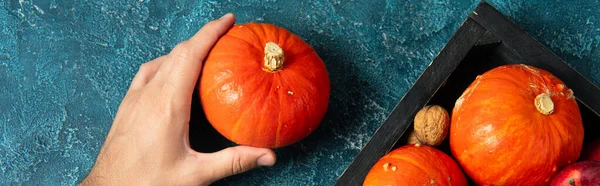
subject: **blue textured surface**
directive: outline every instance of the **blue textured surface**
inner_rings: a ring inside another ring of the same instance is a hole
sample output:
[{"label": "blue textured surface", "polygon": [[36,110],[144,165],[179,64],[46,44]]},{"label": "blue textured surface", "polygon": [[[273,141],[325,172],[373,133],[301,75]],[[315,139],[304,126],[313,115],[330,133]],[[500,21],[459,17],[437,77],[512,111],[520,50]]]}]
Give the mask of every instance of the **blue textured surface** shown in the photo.
[{"label": "blue textured surface", "polygon": [[[74,185],[84,178],[92,165],[126,89],[140,64],[168,52],[174,45],[195,33],[203,24],[228,12],[236,13],[239,23],[252,21],[273,23],[289,29],[307,40],[325,61],[331,77],[332,95],[329,112],[319,130],[301,142],[278,152],[279,161],[274,167],[257,169],[225,180],[221,183],[244,185],[332,185],[383,120],[479,1],[472,0],[378,1],[366,0],[344,1],[303,1],[281,0],[259,1],[161,1],[147,0],[99,2],[95,1],[21,0],[1,0],[0,8],[0,185],[21,183],[27,185]],[[492,0],[490,3],[596,84],[600,85],[600,3],[596,0],[582,0],[573,2],[536,0],[527,2],[519,0]]]}]

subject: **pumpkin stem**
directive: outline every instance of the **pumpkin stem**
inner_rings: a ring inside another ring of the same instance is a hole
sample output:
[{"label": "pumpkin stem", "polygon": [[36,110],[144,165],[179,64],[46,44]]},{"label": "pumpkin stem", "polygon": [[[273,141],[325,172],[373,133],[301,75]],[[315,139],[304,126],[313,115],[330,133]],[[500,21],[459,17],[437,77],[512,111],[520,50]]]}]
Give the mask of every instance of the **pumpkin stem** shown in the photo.
[{"label": "pumpkin stem", "polygon": [[279,70],[283,67],[284,58],[284,54],[282,49],[280,46],[273,42],[268,42],[265,47],[264,50],[264,66],[263,70],[269,72],[275,72]]},{"label": "pumpkin stem", "polygon": [[537,110],[544,115],[551,115],[554,110],[554,104],[549,94],[547,93],[542,93],[535,97],[534,103],[536,107]]}]

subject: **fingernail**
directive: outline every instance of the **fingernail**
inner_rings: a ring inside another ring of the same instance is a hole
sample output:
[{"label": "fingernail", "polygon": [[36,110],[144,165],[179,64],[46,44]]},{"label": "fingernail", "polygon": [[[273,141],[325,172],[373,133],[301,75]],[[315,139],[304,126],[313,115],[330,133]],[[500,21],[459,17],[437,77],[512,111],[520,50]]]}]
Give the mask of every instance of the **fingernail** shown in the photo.
[{"label": "fingernail", "polygon": [[275,162],[274,158],[268,154],[267,154],[260,156],[257,160],[257,164],[260,166],[272,166]]}]

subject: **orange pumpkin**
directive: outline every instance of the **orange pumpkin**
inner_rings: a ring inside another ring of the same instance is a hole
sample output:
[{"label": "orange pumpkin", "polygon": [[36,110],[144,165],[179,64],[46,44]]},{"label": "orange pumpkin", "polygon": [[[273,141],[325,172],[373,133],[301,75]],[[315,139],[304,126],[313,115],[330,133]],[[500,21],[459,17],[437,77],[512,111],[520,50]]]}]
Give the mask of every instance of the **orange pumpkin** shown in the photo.
[{"label": "orange pumpkin", "polygon": [[449,156],[439,150],[429,146],[411,144],[403,146],[392,151],[381,158],[370,170],[363,183],[364,186],[398,185],[398,186],[409,185],[451,185],[464,186],[468,185],[466,178],[464,174],[456,162]]},{"label": "orange pumpkin", "polygon": [[477,77],[456,102],[452,114],[450,133],[450,141],[451,151],[467,175],[480,185],[547,185],[555,172],[578,159],[582,146],[584,133],[581,115],[572,90],[566,87],[562,81],[545,70],[522,64],[512,64],[495,68]]},{"label": "orange pumpkin", "polygon": [[225,35],[220,38],[208,55],[205,62],[199,83],[199,94],[204,112],[208,120],[217,131],[230,140],[238,144],[258,147],[273,148],[285,146],[303,139],[318,127],[327,110],[330,91],[330,82],[324,63],[311,46],[304,41],[298,36],[285,29],[269,24],[248,23],[234,26]]}]

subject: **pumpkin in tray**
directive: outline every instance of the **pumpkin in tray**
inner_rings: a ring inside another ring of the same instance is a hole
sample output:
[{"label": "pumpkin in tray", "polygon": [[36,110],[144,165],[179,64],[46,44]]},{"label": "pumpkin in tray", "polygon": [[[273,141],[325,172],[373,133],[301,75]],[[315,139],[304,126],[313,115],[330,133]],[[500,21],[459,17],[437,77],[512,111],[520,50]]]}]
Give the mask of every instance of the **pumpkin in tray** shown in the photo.
[{"label": "pumpkin in tray", "polygon": [[330,91],[330,82],[325,65],[313,48],[298,36],[283,28],[270,24],[248,23],[233,26],[225,35],[221,37],[210,52],[205,62],[199,83],[199,94],[204,112],[208,120],[215,129],[226,138],[238,144],[257,147],[274,148],[285,146],[296,142],[306,137],[318,127],[327,110]]},{"label": "pumpkin in tray", "polygon": [[465,175],[457,164],[452,158],[441,151],[429,146],[417,144],[409,144],[393,150],[378,160],[368,173],[363,183],[364,186],[396,185],[400,186],[407,185],[448,185],[464,186],[468,185]]},{"label": "pumpkin in tray", "polygon": [[572,90],[567,87],[562,81],[545,70],[522,64],[512,64],[494,68],[477,77],[475,81],[467,88],[456,102],[452,114],[450,130],[450,145],[452,153],[467,175],[479,185],[547,185],[557,171],[578,159],[582,148],[584,133],[581,115]]}]

